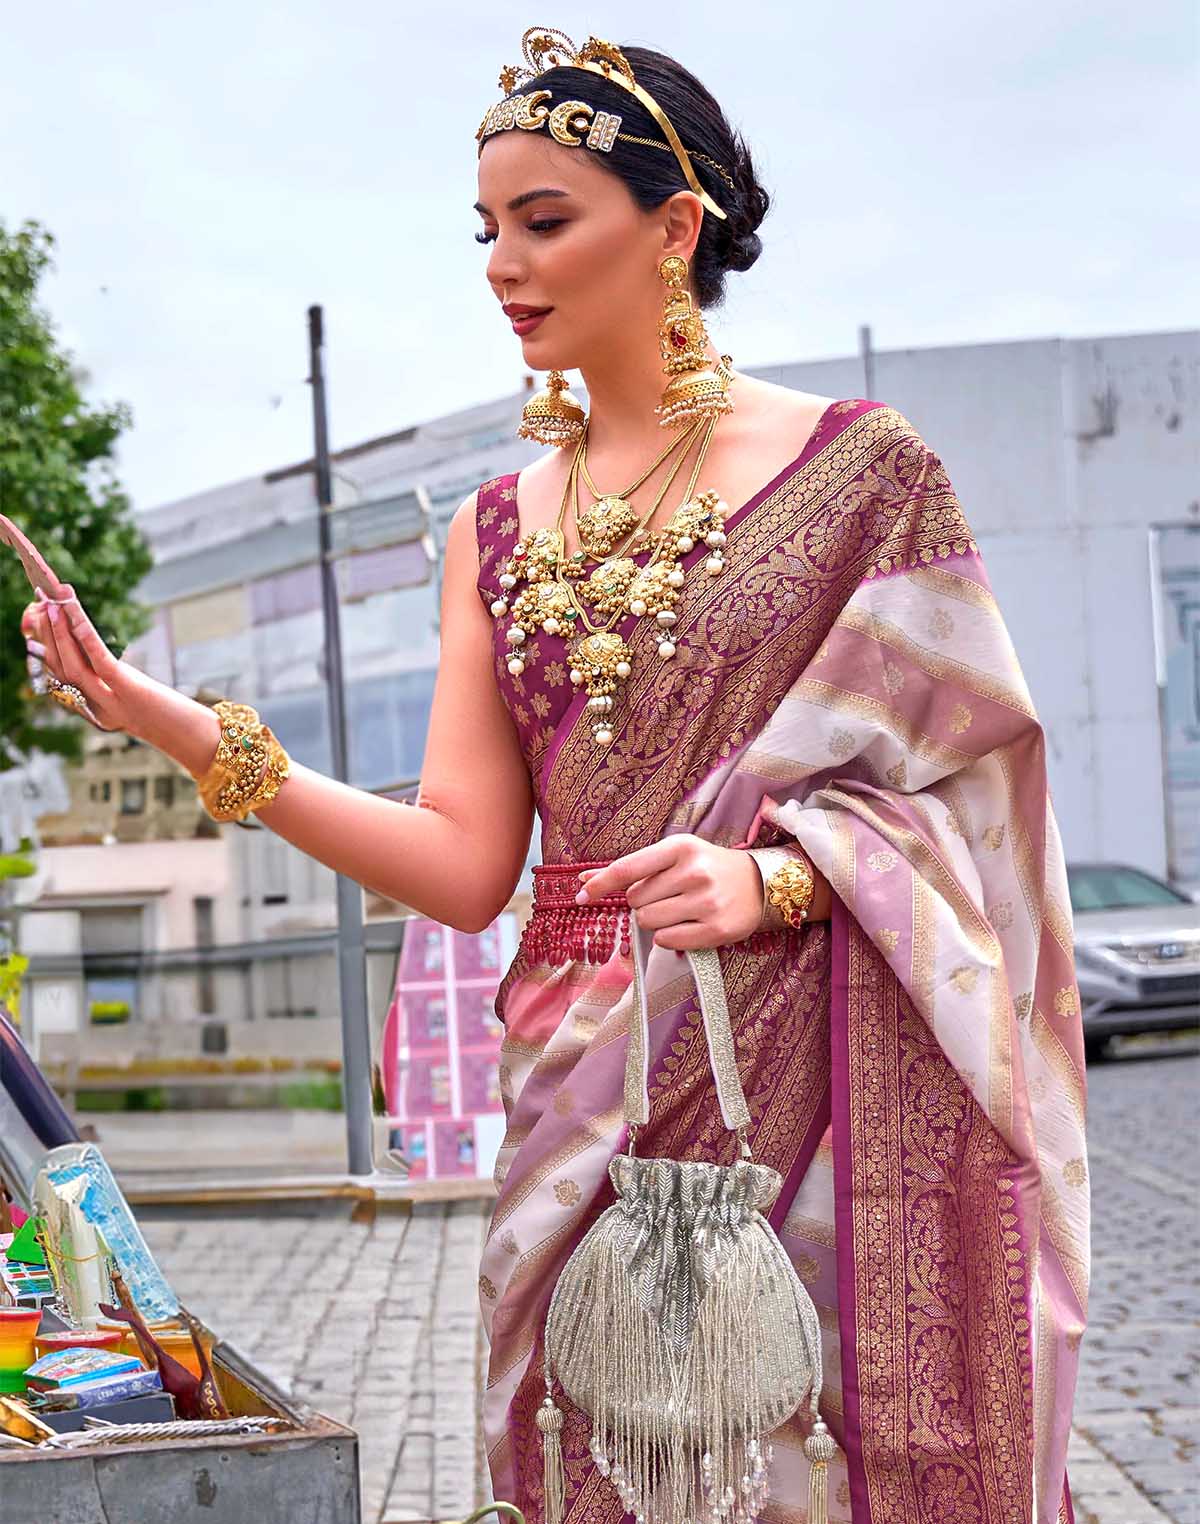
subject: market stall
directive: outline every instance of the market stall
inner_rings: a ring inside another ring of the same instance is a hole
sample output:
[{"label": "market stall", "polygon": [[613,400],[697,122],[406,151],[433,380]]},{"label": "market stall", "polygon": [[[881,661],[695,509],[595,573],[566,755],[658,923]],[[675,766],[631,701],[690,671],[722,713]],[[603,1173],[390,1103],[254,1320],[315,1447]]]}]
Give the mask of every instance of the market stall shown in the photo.
[{"label": "market stall", "polygon": [[194,1519],[214,1524],[320,1519],[331,1524],[360,1524],[357,1440],[352,1432],[290,1399],[178,1301],[156,1262],[98,1146],[82,1141],[5,1017],[0,1012],[0,1524],[156,1524]]}]

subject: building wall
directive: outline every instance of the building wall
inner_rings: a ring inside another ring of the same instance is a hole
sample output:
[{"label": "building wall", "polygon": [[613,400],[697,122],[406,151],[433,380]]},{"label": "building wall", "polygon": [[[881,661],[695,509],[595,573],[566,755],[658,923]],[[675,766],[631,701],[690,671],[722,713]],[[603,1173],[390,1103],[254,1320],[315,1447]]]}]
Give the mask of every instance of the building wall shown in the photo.
[{"label": "building wall", "polygon": [[[1169,866],[1155,651],[1155,614],[1149,550],[1151,525],[1200,521],[1200,334],[1182,333],[881,352],[875,358],[875,393],[908,416],[945,463],[973,528],[1044,727],[1053,800],[1069,858],[1121,858],[1162,874]],[[822,393],[858,395],[863,385],[859,362],[833,361],[762,372],[787,384]],[[1188,880],[1200,881],[1194,848],[1173,868]]]}]

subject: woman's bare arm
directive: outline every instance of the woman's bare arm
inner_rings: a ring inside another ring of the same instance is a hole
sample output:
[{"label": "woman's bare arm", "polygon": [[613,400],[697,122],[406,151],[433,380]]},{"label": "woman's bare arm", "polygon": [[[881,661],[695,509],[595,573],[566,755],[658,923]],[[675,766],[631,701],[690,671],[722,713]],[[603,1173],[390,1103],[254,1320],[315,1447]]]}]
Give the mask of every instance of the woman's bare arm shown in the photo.
[{"label": "woman's bare arm", "polygon": [[[419,791],[415,806],[381,798],[296,764],[275,801],[255,812],[257,820],[326,866],[433,919],[465,931],[481,931],[503,909],[518,882],[530,841],[533,805],[528,769],[493,674],[492,623],[477,593],[478,560],[473,496],[456,511],[449,528],[444,562],[440,657]],[[198,776],[208,768],[218,744],[218,722],[212,710],[156,682],[150,685],[130,731]],[[270,724],[269,705],[263,706],[262,719]]]}]

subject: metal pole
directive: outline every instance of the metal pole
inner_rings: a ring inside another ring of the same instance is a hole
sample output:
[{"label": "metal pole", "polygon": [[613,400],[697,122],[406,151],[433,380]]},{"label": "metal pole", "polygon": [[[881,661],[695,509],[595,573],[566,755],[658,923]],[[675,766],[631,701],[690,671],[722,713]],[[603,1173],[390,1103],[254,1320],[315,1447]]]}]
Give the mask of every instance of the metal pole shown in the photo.
[{"label": "metal pole", "polygon": [[875,400],[875,378],[874,355],[872,344],[872,333],[869,325],[861,325],[859,330],[860,348],[863,370],[864,400]]},{"label": "metal pole", "polygon": [[[339,983],[342,1027],[343,1081],[349,1173],[369,1176],[374,1170],[371,1069],[371,1050],[361,885],[339,873],[337,881]],[[339,608],[331,537],[332,477],[329,452],[323,360],[323,310],[318,304],[308,309],[311,384],[313,397],[314,469],[319,512],[320,562],[324,624],[325,671],[334,778],[349,783],[346,713]]]}]

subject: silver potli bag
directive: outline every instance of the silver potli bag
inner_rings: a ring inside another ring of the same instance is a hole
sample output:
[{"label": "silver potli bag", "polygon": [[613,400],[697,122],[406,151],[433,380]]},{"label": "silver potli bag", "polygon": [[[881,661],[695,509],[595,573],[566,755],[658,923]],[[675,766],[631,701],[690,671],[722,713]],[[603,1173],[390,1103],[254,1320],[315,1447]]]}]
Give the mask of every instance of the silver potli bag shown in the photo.
[{"label": "silver potli bag", "polygon": [[827,1467],[837,1448],[818,1411],[822,1377],[819,1323],[812,1301],[765,1216],[783,1185],[778,1171],[754,1162],[745,1136],[750,1116],[739,1079],[719,958],[715,949],[689,951],[723,1121],[740,1139],[740,1159],[730,1166],[635,1156],[637,1129],[649,1122],[646,968],[648,936],[632,917],[633,997],[624,1092],[630,1152],[613,1157],[608,1171],[618,1200],[602,1214],[567,1261],[551,1299],[545,1331],[545,1398],[536,1415],[543,1446],[547,1524],[561,1524],[564,1498],[561,1440],[563,1417],[552,1396],[555,1375],[572,1402],[592,1418],[590,1451],[597,1469],[611,1480],[638,1524],[752,1524],[767,1500],[771,1434],[807,1401],[813,1426],[804,1448],[811,1465],[809,1524],[827,1522]]}]

